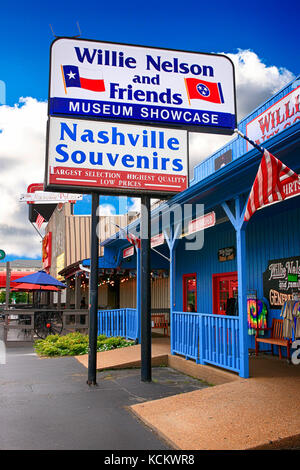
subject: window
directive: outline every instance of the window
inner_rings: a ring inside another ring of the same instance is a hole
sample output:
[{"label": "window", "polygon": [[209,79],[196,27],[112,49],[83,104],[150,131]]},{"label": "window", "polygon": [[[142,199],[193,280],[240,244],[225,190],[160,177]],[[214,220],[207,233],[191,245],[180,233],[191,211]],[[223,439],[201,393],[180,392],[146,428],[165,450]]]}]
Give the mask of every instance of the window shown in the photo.
[{"label": "window", "polygon": [[213,314],[226,314],[235,315],[235,307],[237,307],[238,284],[237,275],[236,271],[231,273],[213,274]]},{"label": "window", "polygon": [[187,311],[196,312],[197,310],[197,283],[196,274],[194,273],[192,274],[187,274],[183,275],[183,311]]}]

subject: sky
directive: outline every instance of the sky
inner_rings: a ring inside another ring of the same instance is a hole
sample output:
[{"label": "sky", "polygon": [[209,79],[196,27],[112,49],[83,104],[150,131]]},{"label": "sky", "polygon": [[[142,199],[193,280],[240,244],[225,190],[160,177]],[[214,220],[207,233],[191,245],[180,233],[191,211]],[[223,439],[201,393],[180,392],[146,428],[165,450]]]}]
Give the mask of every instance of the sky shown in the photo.
[{"label": "sky", "polygon": [[[41,256],[41,245],[39,237],[29,222],[27,204],[19,202],[19,197],[31,182],[42,182],[44,177],[45,136],[49,77],[49,49],[54,37],[49,24],[57,36],[74,36],[79,34],[77,26],[78,21],[82,38],[201,52],[224,53],[232,59],[235,65],[238,121],[299,74],[298,27],[300,8],[299,1],[253,1],[249,4],[235,1],[225,2],[206,2],[192,1],[188,3],[176,0],[143,2],[137,1],[124,2],[119,0],[113,2],[53,0],[2,2],[0,13],[0,176],[0,249],[4,249],[8,255],[6,260],[17,258],[37,258]],[[232,137],[190,133],[190,169],[227,142]],[[103,203],[103,213],[109,213],[111,206],[106,199]]]}]

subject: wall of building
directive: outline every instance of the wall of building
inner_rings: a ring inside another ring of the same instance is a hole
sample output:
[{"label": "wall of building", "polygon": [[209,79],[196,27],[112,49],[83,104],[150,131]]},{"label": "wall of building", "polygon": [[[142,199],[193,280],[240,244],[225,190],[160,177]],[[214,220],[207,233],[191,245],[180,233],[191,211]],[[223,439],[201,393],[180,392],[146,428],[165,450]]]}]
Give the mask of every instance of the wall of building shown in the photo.
[{"label": "wall of building", "polygon": [[[170,303],[169,278],[159,278],[151,280],[151,302],[152,308],[170,308]],[[123,308],[127,307],[130,308],[136,308],[136,279],[134,278],[120,284],[120,307]]]},{"label": "wall of building", "polygon": [[49,274],[57,278],[57,271],[59,270],[57,266],[58,259],[63,253],[66,260],[66,237],[65,222],[65,218],[71,214],[71,205],[67,203],[61,206],[57,206],[52,215],[47,225],[46,233],[52,232],[51,253],[51,264]]},{"label": "wall of building", "polygon": [[[51,259],[50,274],[58,279],[58,272],[67,267],[84,259],[90,258],[90,233],[91,219],[90,215],[72,215],[71,204],[67,203],[62,205],[58,205],[54,211],[50,219],[46,228],[46,234],[52,232]],[[126,227],[130,222],[136,218],[137,214],[133,212],[125,215],[99,216],[98,233],[100,243],[120,230],[117,226]],[[99,256],[103,255],[103,248],[99,245]]]},{"label": "wall of building", "polygon": [[136,279],[132,278],[127,281],[123,282],[120,283],[120,308],[136,308]]},{"label": "wall of building", "polygon": [[[263,299],[263,273],[267,268],[269,260],[291,257],[300,255],[300,239],[299,235],[300,217],[300,209],[295,207],[297,198],[294,198],[294,202],[285,202],[276,205],[276,212],[271,208],[260,211],[253,218],[248,225],[246,232],[247,258],[247,274],[248,280],[247,289],[257,291],[258,299]],[[237,271],[236,259],[223,262],[218,261],[218,249],[232,246],[236,246],[235,231],[229,222],[216,226],[205,231],[204,246],[200,251],[184,251],[184,239],[179,242],[176,251],[176,267],[175,300],[175,310],[182,311],[183,307],[183,283],[182,278],[183,274],[197,273],[197,311],[204,313],[213,313],[213,295],[212,278],[213,274]],[[268,309],[268,326],[271,326],[272,318],[280,318],[280,309]],[[254,338],[249,335],[249,347],[254,349]]]}]

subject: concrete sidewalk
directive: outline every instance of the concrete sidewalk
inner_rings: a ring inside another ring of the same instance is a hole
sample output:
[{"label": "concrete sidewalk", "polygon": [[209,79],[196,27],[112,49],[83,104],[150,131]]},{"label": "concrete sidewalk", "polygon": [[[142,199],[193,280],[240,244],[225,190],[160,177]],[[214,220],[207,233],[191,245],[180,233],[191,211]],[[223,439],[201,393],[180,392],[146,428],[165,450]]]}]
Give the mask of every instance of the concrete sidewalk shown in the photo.
[{"label": "concrete sidewalk", "polygon": [[[106,369],[140,367],[141,347],[140,345],[134,345],[134,346],[97,353],[97,370],[101,371]],[[168,355],[170,351],[170,341],[168,337],[152,338],[152,365],[154,366],[167,365],[168,361]],[[88,355],[84,355],[82,356],[76,356],[76,358],[80,363],[86,367],[88,367]]]},{"label": "concrete sidewalk", "polygon": [[[132,405],[131,409],[137,416],[166,440],[172,447],[183,450],[221,450],[269,448],[283,448],[300,447],[300,366],[289,365],[286,361],[271,357],[262,356],[250,358],[250,379],[241,379],[238,375],[210,366],[197,365],[193,362],[169,354],[169,340],[153,338],[152,347],[153,363],[161,362],[190,375],[204,380],[216,386],[157,400]],[[135,367],[140,365],[140,345],[120,350],[98,353],[98,369],[124,367]],[[79,358],[87,366],[86,358]]]},{"label": "concrete sidewalk", "polygon": [[257,361],[259,372],[269,366],[267,373],[247,380],[241,379],[202,390],[175,396],[161,400],[134,405],[131,408],[137,416],[159,433],[176,448],[184,450],[235,450],[285,448],[300,447],[300,372],[299,367],[280,364],[275,359],[275,363],[270,359],[257,359],[251,360],[251,368],[254,373]]},{"label": "concrete sidewalk", "polygon": [[153,369],[153,383],[141,383],[139,368],[98,372],[98,386],[89,387],[86,383],[88,370],[73,357],[45,358],[39,359],[31,347],[6,349],[6,363],[0,365],[0,450],[110,450],[138,450],[142,451],[153,450],[169,450],[170,446],[131,412],[129,407],[134,404],[160,399],[172,395],[193,391],[208,385],[165,367]]}]

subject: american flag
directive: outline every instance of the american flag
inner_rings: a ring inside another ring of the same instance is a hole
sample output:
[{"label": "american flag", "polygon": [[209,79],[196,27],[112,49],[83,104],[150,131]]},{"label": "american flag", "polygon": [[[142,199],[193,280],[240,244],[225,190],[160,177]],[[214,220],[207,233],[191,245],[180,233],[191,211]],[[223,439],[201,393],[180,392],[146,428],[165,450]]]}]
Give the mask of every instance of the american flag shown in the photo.
[{"label": "american flag", "polygon": [[268,204],[285,199],[285,194],[282,185],[298,180],[298,175],[265,149],[264,148],[263,156],[253,185],[250,193],[244,218],[245,222],[249,220],[256,210]]},{"label": "american flag", "polygon": [[140,249],[141,247],[141,242],[140,238],[137,237],[133,234],[129,232],[128,232],[126,237],[129,242],[135,246]]},{"label": "american flag", "polygon": [[36,218],[36,223],[39,229],[40,229],[45,219],[44,218],[41,214],[38,213],[37,220]]},{"label": "american flag", "polygon": [[118,227],[122,234],[124,238],[125,238],[133,245],[140,249],[141,245],[141,241],[140,238],[139,238],[133,234],[127,231],[123,228],[116,224],[113,224],[117,227]]}]

